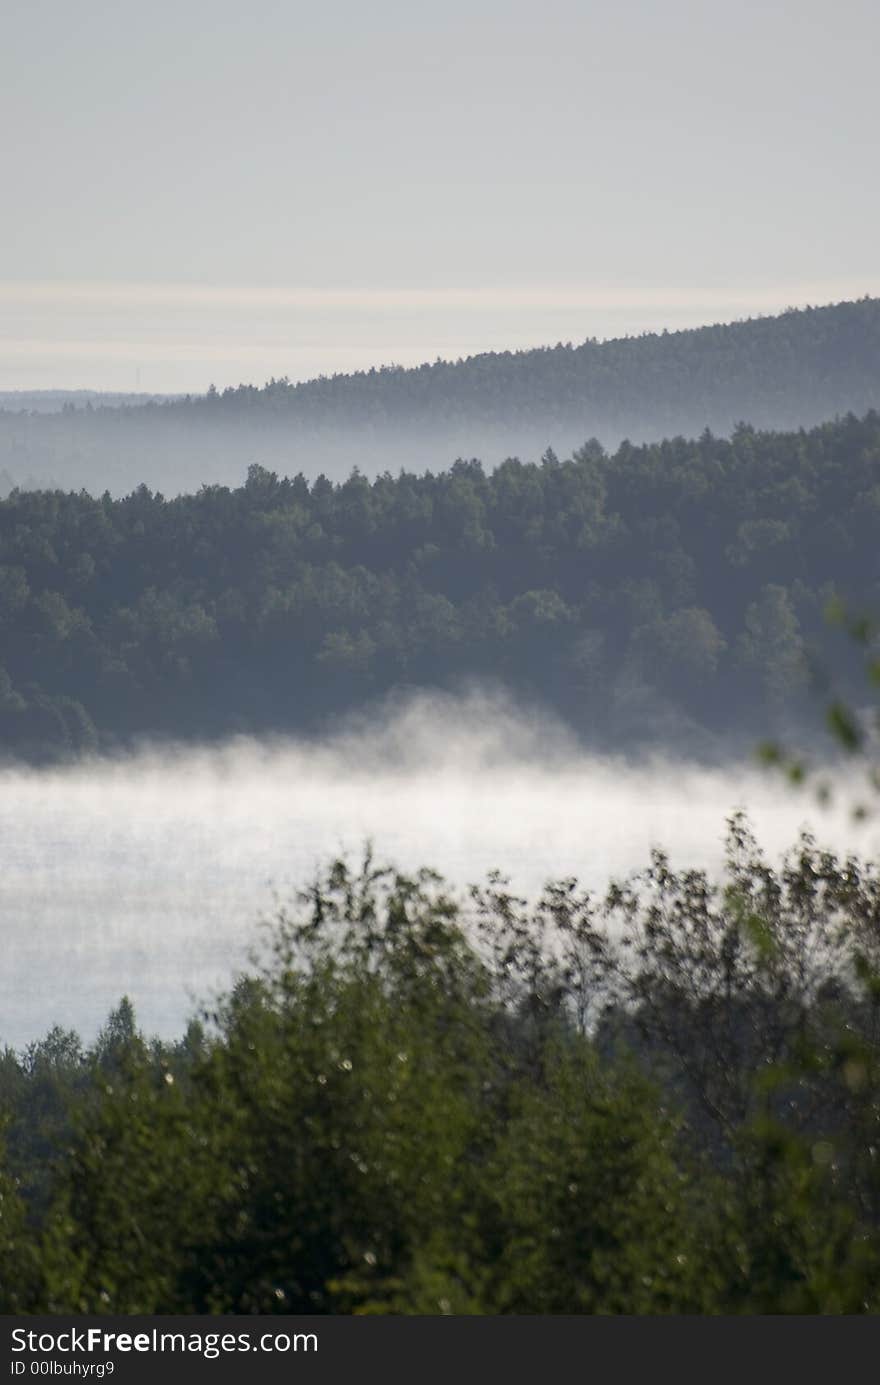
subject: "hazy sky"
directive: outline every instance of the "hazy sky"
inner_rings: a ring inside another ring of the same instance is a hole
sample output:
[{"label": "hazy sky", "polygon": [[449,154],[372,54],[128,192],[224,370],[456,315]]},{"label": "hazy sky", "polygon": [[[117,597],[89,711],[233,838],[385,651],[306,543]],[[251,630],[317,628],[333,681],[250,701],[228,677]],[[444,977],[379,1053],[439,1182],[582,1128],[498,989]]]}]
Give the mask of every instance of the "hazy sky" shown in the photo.
[{"label": "hazy sky", "polygon": [[876,65],[880,28],[877,0],[616,0],[449,0],[430,5],[411,0],[231,3],[227,0],[5,0],[0,51],[0,114],[4,136],[0,272],[0,386],[190,389],[283,373],[299,376],[393,359],[406,362],[481,349],[679,325],[879,290]]}]

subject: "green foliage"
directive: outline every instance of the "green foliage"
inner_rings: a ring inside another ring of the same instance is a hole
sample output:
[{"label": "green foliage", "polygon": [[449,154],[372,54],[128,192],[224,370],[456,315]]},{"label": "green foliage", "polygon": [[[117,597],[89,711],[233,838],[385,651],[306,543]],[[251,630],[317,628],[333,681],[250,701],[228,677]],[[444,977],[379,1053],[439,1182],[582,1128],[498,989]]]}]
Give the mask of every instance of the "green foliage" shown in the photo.
[{"label": "green foliage", "polygon": [[701,1296],[694,1275],[693,1227],[686,1198],[685,1180],[675,1163],[675,1125],[658,1105],[656,1092],[644,1081],[616,1066],[603,1070],[587,1045],[570,1041],[546,1052],[542,1081],[521,1083],[512,1093],[509,1119],[487,1173],[501,1251],[492,1273],[496,1311],[520,1313],[655,1313],[696,1310]]},{"label": "green foliage", "polygon": [[[866,683],[872,700],[867,706],[861,703],[862,689],[858,705],[840,695],[841,678],[826,675],[823,681],[832,693],[825,709],[826,726],[834,743],[864,775],[865,789],[850,805],[853,820],[862,821],[875,811],[875,799],[880,790],[880,765],[877,752],[880,734],[880,712],[874,691],[879,681],[880,662],[877,653],[880,642],[876,622],[864,615],[851,616],[838,592],[825,605],[825,618],[830,626],[843,629],[849,637],[850,645],[863,652],[862,687]],[[793,785],[811,784],[822,804],[831,802],[833,791],[827,775],[819,775],[805,757],[794,753],[780,742],[770,740],[759,745],[758,756],[765,764],[783,770]]]},{"label": "green foliage", "polygon": [[[553,709],[585,736],[606,745],[663,740],[675,732],[749,736],[755,728],[808,721],[811,670],[818,660],[834,666],[844,704],[859,686],[857,653],[835,647],[822,613],[827,602],[875,592],[876,531],[864,504],[880,466],[880,416],[874,413],[790,435],[740,429],[727,441],[707,435],[640,447],[624,443],[613,457],[593,442],[563,461],[550,453],[534,466],[511,459],[488,475],[476,461],[456,462],[447,472],[366,478],[355,470],[343,484],[282,478],[254,464],[240,489],[211,486],[170,501],[142,487],[124,499],[52,492],[14,492],[0,504],[0,739],[7,753],[33,759],[86,753],[146,734],[206,738],[234,732],[304,732],[398,688],[445,688],[486,678]],[[836,713],[835,730],[851,740],[854,724]]]},{"label": "green foliage", "polygon": [[643,873],[593,898],[570,880],[551,884],[533,906],[516,897],[498,875],[460,901],[429,870],[408,877],[366,859],[358,872],[338,861],[268,928],[246,975],[177,1044],[148,1043],[124,1000],[88,1052],[63,1031],[0,1064],[6,1147],[0,1178],[0,1278],[6,1311],[309,1313],[779,1313],[880,1311],[880,1180],[878,1176],[880,881],[876,868],[831,856],[805,836],[778,870],[766,865],[740,818],[732,820],[726,878],[714,884],[700,871],[675,872],[658,852]]},{"label": "green foliage", "polygon": [[[445,467],[455,455],[503,457],[518,448],[555,464],[555,452],[593,435],[612,447],[623,437],[638,441],[697,435],[707,427],[726,435],[738,426],[744,446],[750,439],[743,418],[755,428],[796,428],[876,406],[880,343],[880,300],[868,298],[727,324],[519,351],[489,353],[410,368],[391,366],[294,383],[272,378],[263,388],[247,385],[164,402],[101,398],[77,408],[75,395],[59,413],[27,412],[27,395],[0,408],[0,484],[4,470],[21,483],[124,492],[142,480],[171,494],[209,482],[237,482],[248,459],[260,459],[266,478],[299,456],[312,476],[321,468],[337,480],[355,464],[369,476],[403,466]],[[779,491],[780,511],[745,514],[725,542],[766,567],[766,580],[774,580],[773,566],[798,539],[787,523],[786,508],[801,508],[796,480]],[[508,509],[512,522],[540,523],[540,498],[513,495]],[[491,541],[487,529],[472,520],[462,525],[462,537],[472,554],[486,551]],[[586,547],[592,546],[600,513],[586,505],[576,521]],[[876,479],[864,488],[863,511],[877,515]],[[363,497],[353,492],[348,506],[355,524]],[[826,541],[845,547],[832,519]],[[272,484],[250,483],[268,499]],[[698,498],[705,480],[696,479],[690,498]]]},{"label": "green foliage", "polygon": [[43,1302],[43,1289],[39,1251],[34,1241],[32,1229],[28,1224],[26,1204],[22,1196],[19,1181],[4,1168],[0,1168],[0,1313],[13,1314],[31,1311]]}]

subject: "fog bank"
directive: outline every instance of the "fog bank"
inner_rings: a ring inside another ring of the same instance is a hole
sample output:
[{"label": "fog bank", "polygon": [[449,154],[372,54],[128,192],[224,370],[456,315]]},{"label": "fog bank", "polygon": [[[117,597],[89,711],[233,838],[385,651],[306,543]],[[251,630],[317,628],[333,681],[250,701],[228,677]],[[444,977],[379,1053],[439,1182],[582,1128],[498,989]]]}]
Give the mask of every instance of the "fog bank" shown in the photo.
[{"label": "fog bank", "polygon": [[0,879],[5,961],[0,1002],[0,1042],[21,1046],[60,1022],[91,1038],[123,993],[131,996],[144,1029],[169,1036],[179,1032],[196,1001],[230,980],[257,936],[257,925],[335,854],[359,855],[370,837],[379,857],[406,868],[433,865],[460,888],[498,866],[523,893],[534,894],[547,879],[573,874],[595,889],[645,864],[652,845],[666,847],[675,864],[719,868],[727,816],[744,807],[767,853],[777,857],[806,824],[829,846],[868,852],[876,845],[873,828],[855,828],[843,806],[830,812],[753,765],[705,766],[657,757],[634,763],[584,753],[560,726],[487,699],[437,696],[394,707],[381,724],[356,723],[323,742],[234,740],[216,749],[146,748],[133,755],[64,768],[0,772]]}]

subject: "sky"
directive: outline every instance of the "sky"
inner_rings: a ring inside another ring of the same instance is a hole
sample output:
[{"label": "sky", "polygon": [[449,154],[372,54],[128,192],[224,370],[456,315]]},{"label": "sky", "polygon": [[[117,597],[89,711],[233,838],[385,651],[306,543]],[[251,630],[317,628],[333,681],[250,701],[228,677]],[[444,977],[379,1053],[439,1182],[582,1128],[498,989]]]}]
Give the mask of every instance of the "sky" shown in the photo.
[{"label": "sky", "polygon": [[231,3],[227,0],[4,0],[0,52],[3,200],[0,222],[0,389],[67,388],[173,391],[343,370],[697,324],[879,292],[876,65],[880,28],[877,0],[727,0],[541,0],[446,0],[440,5],[399,0]]}]

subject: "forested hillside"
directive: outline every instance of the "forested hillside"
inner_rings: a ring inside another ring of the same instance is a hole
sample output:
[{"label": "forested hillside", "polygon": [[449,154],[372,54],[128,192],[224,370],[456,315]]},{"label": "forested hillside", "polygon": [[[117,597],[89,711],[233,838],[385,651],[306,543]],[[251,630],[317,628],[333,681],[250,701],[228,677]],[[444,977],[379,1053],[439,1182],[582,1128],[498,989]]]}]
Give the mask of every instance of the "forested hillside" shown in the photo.
[{"label": "forested hillside", "polygon": [[79,408],[52,415],[0,409],[0,469],[19,485],[49,483],[121,494],[143,481],[169,495],[207,483],[240,484],[247,464],[256,462],[285,473],[344,478],[355,464],[368,476],[391,470],[447,467],[458,456],[480,456],[490,466],[510,455],[537,457],[550,445],[562,454],[594,435],[610,448],[622,440],[651,441],[678,434],[697,435],[706,427],[726,436],[740,420],[758,427],[791,428],[880,406],[880,299],[866,299],[691,330],[479,356],[407,369],[390,367],[296,384],[275,380],[261,388],[242,385],[190,399],[115,408]]},{"label": "forested hillside", "polygon": [[140,406],[184,397],[165,394],[154,394],[142,392],[95,391],[91,390],[34,389],[30,390],[0,390],[0,412],[52,414],[70,410],[105,409]]},{"label": "forested hillside", "polygon": [[352,475],[343,483],[280,477],[256,466],[239,489],[214,486],[169,501],[143,487],[121,500],[60,491],[15,492],[0,505],[0,629],[3,633],[1,731],[6,752],[36,757],[110,744],[141,734],[206,737],[235,732],[306,732],[399,688],[454,687],[478,678],[556,710],[591,743],[612,746],[685,741],[692,753],[714,736],[771,729],[808,707],[811,646],[847,685],[855,656],[829,644],[824,609],[833,593],[870,609],[880,596],[880,414],[873,412],[790,434],[739,427],[729,441],[713,437],[622,447],[610,456],[593,440],[565,461],[548,452],[537,465],[510,460],[490,474],[476,461],[461,461],[440,474]]}]

